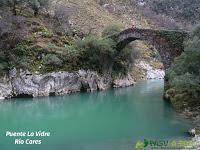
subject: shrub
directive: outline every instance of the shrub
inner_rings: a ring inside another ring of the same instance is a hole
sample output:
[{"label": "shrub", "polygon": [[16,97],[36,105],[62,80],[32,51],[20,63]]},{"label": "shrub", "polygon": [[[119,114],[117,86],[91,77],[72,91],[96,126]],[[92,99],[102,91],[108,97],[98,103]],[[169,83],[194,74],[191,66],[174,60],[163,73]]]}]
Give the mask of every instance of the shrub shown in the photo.
[{"label": "shrub", "polygon": [[185,44],[184,53],[183,51],[182,55],[177,58],[176,59],[172,66],[167,73],[167,78],[169,79],[171,87],[175,88],[175,89],[179,94],[182,92],[186,92],[188,96],[183,100],[189,104],[187,105],[192,105],[196,104],[196,106],[200,106],[200,37],[198,36],[199,30],[199,25],[198,27],[194,29],[191,39],[188,40]]},{"label": "shrub", "polygon": [[8,70],[8,63],[6,62],[0,62],[0,72],[2,72]]},{"label": "shrub", "polygon": [[195,37],[196,35],[199,39],[200,37],[200,24],[198,24],[194,29],[192,32],[192,36]]},{"label": "shrub", "polygon": [[84,62],[85,66],[92,67],[89,69],[97,69],[97,71],[102,72],[110,72],[114,71],[116,74],[120,73],[124,74],[128,74],[127,73],[134,62],[134,59],[138,57],[138,53],[133,47],[129,45],[122,50],[118,51],[116,48],[116,44],[117,44],[115,40],[108,37],[106,36],[111,35],[114,33],[118,33],[119,31],[118,29],[109,27],[103,32],[102,36],[105,36],[102,38],[100,38],[94,35],[90,35],[86,37],[82,40],[79,40],[77,44],[79,49],[83,52],[82,61]]},{"label": "shrub", "polygon": [[40,35],[45,38],[50,38],[54,35],[49,31],[51,30],[49,30],[44,26],[38,26],[40,27],[36,27],[32,29],[33,36],[36,37],[38,36],[36,35]]},{"label": "shrub", "polygon": [[63,62],[62,61],[59,57],[58,59],[58,56],[54,54],[47,54],[43,59],[43,64],[49,66],[53,65],[53,66],[57,67],[55,66],[61,66]]},{"label": "shrub", "polygon": [[8,70],[9,69],[8,64],[8,63],[4,54],[0,52],[0,73]]},{"label": "shrub", "polygon": [[32,44],[28,42],[30,41],[28,41],[25,40],[21,42],[16,45],[16,46],[12,51],[13,55],[14,53],[15,55],[20,57],[27,56],[27,53],[28,55],[30,48],[29,50],[29,46]]},{"label": "shrub", "polygon": [[139,51],[130,45],[127,46],[122,50],[120,52],[117,57],[116,57],[114,62],[113,71],[117,73],[118,74],[122,74],[126,75],[133,65],[136,58],[138,58],[139,54]]},{"label": "shrub", "polygon": [[123,28],[121,26],[117,25],[110,25],[112,26],[108,26],[107,29],[106,27],[102,33],[102,37],[107,37],[117,34],[121,32]]},{"label": "shrub", "polygon": [[107,70],[108,71],[111,67],[114,60],[114,56],[116,52],[115,47],[115,42],[111,39],[103,39],[98,37],[94,35],[90,35],[85,38],[85,39],[78,41],[77,46],[78,44],[78,48],[82,50],[84,52],[84,56],[82,58],[83,61],[87,61],[87,60],[89,61],[85,63],[88,64],[92,65],[92,69],[96,69],[100,71],[101,72],[105,70]]},{"label": "shrub", "polygon": [[1,0],[0,4],[0,8],[10,8],[11,12],[12,10],[13,15],[17,15],[17,9],[21,8],[22,7],[23,7],[26,2],[26,0]]}]

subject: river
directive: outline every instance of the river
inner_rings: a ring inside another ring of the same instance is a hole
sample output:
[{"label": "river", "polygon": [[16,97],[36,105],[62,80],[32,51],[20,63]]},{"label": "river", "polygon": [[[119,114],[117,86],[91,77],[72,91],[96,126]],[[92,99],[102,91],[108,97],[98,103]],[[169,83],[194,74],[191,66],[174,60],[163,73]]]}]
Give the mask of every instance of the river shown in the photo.
[{"label": "river", "polygon": [[[186,119],[182,116],[174,111],[168,103],[162,100],[163,90],[164,85],[163,80],[140,81],[133,87],[117,89],[111,89],[106,91],[102,91],[90,93],[78,93],[64,96],[35,98],[19,98],[0,102],[0,150],[133,150],[135,141],[151,138],[156,139],[174,139],[186,137],[186,131],[192,126],[191,121]],[[12,137],[6,136],[6,131],[15,132],[34,132],[39,131],[51,132],[49,137]],[[14,144],[16,139],[26,140],[27,138],[41,140],[42,144],[38,145],[26,145],[28,144],[18,145]]]}]

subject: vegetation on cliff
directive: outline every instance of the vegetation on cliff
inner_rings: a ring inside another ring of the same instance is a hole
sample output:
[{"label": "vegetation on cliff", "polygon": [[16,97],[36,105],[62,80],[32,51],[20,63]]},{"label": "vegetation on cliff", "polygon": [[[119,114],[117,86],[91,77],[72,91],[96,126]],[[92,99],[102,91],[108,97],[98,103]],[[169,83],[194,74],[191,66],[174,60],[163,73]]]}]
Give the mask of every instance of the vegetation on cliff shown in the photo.
[{"label": "vegetation on cliff", "polygon": [[76,29],[71,27],[68,18],[69,11],[65,11],[64,2],[56,5],[60,5],[54,9],[50,8],[53,14],[49,13],[50,6],[49,5],[49,1],[33,1],[23,0],[17,1],[13,0],[11,1],[3,0],[0,6],[0,39],[1,37],[0,45],[0,73],[6,72],[15,67],[16,68],[28,69],[30,71],[38,73],[45,73],[55,71],[75,71],[81,69],[86,69],[95,70],[101,73],[105,72],[121,74],[126,74],[134,59],[137,55],[131,46],[127,46],[123,51],[117,51],[115,47],[117,42],[113,39],[109,38],[110,35],[120,32],[123,28],[116,25],[107,27],[102,33],[102,36],[90,33],[84,33]]},{"label": "vegetation on cliff", "polygon": [[186,41],[184,51],[181,56],[177,58],[172,66],[168,71],[167,74],[167,78],[169,81],[169,88],[166,93],[169,95],[171,100],[173,104],[181,110],[183,110],[183,108],[189,107],[193,110],[198,110],[198,109],[200,105],[200,25],[198,25],[193,31],[191,35],[191,38]]}]

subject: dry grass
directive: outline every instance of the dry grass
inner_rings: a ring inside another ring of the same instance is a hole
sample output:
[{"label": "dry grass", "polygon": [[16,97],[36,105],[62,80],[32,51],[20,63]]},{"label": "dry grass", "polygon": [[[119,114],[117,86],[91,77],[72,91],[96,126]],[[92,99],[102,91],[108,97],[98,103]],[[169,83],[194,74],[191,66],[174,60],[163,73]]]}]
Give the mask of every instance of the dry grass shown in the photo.
[{"label": "dry grass", "polygon": [[97,0],[66,0],[67,5],[72,8],[74,8],[74,11],[70,17],[70,18],[74,25],[74,27],[86,33],[92,31],[90,32],[97,33],[101,33],[103,29],[107,26],[114,24],[118,24],[127,28],[131,26],[131,22],[133,18],[134,19],[136,23],[137,27],[145,28],[149,28],[150,26],[146,20],[139,14],[135,13],[130,6],[126,5],[126,2],[119,1],[115,0],[111,2],[114,6],[116,9],[116,11],[111,13],[107,11],[104,7],[100,6],[97,2]]}]

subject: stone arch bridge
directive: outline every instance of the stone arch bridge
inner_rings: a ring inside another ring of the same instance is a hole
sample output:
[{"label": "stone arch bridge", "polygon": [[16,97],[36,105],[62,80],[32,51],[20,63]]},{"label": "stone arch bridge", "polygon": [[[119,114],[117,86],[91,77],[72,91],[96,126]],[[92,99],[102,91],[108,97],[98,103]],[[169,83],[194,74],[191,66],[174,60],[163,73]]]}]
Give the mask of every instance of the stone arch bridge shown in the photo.
[{"label": "stone arch bridge", "polygon": [[128,44],[133,41],[138,40],[146,41],[149,44],[153,45],[158,51],[161,57],[165,70],[169,68],[175,57],[180,56],[183,51],[184,48],[183,43],[185,39],[189,37],[189,32],[185,31],[169,30],[163,30],[143,29],[135,28],[131,28],[126,30],[125,30],[120,33],[116,35],[114,35],[117,41],[117,50],[121,50]]}]

